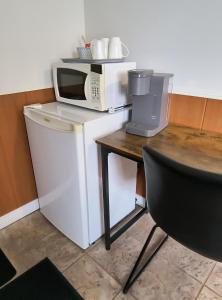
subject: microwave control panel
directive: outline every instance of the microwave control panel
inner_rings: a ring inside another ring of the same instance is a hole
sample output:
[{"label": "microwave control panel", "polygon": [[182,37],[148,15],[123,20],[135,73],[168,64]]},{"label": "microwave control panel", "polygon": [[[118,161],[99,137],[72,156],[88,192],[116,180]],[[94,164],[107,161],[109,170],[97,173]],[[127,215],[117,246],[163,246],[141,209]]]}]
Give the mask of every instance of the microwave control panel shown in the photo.
[{"label": "microwave control panel", "polygon": [[100,99],[100,75],[96,73],[92,72],[91,73],[91,91],[92,101],[99,101]]}]

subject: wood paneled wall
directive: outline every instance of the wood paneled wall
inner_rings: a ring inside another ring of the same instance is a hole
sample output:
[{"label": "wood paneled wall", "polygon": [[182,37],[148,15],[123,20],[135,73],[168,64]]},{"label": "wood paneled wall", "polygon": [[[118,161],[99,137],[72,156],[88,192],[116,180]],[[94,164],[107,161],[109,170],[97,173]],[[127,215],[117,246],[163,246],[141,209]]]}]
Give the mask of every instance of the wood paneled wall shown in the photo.
[{"label": "wood paneled wall", "polygon": [[[0,95],[0,216],[1,216],[37,198],[37,194],[31,159],[24,119],[23,114],[23,106],[35,103],[44,103],[56,101],[53,88],[39,90],[5,95]],[[202,130],[216,131],[222,133],[222,101],[197,97],[178,95],[175,94],[171,96],[170,113],[169,117],[170,123],[178,124],[198,128]],[[138,167],[137,193],[145,197],[145,181],[143,168]]]},{"label": "wood paneled wall", "polygon": [[[175,94],[171,94],[170,104],[169,123],[176,124],[204,130],[222,133],[222,101],[218,100],[199,97],[188,96]],[[145,181],[144,172],[139,168],[143,168],[143,166],[138,167],[137,186],[137,193],[145,198]]]},{"label": "wood paneled wall", "polygon": [[169,122],[173,124],[177,124],[199,129],[204,130],[215,132],[222,133],[222,101],[220,100],[197,97],[188,96],[173,94],[171,97],[170,109]]},{"label": "wood paneled wall", "polygon": [[0,95],[0,216],[5,214],[37,198],[37,194],[32,165],[26,130],[23,112],[23,106],[35,103],[45,103],[55,101],[54,89],[50,88],[49,89],[45,89],[27,92],[4,95]]}]

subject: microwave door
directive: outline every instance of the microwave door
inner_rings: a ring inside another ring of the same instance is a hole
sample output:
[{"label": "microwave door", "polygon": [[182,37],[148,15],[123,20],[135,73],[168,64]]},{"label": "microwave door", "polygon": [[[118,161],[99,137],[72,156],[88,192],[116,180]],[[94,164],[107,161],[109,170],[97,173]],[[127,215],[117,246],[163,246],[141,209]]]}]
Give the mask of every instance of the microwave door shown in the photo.
[{"label": "microwave door", "polygon": [[87,97],[85,93],[85,86],[87,79],[87,73],[78,70],[67,68],[59,68],[57,72],[57,78],[59,95],[61,98],[69,100],[70,103],[78,101],[84,101],[88,98]]}]

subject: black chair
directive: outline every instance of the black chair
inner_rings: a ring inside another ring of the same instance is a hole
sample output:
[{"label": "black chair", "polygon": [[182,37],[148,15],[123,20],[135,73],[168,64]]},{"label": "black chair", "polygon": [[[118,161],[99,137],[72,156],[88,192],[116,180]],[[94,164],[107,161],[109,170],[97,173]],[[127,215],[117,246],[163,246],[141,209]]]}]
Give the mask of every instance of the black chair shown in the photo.
[{"label": "black chair", "polygon": [[[188,248],[204,256],[218,261],[222,261],[222,175],[199,170],[183,165],[164,156],[147,146],[143,146],[143,156],[146,179],[147,197],[149,210],[152,217],[156,224],[152,229],[138,258],[134,267],[124,287],[123,291],[125,294],[166,240],[169,235],[177,241]],[[143,258],[145,252],[155,232],[158,227],[162,229],[167,235],[161,240],[159,245],[148,258],[145,264],[140,268],[140,264]]]}]

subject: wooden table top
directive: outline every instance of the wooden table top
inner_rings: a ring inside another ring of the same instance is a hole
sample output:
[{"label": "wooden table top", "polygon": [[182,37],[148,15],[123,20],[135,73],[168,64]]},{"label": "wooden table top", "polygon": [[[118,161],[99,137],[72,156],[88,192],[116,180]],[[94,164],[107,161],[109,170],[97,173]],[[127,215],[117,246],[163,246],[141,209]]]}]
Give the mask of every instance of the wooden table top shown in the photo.
[{"label": "wooden table top", "polygon": [[148,145],[157,151],[164,155],[185,165],[193,167],[202,170],[214,173],[222,174],[222,134],[214,133],[186,127],[170,125],[156,136],[147,138],[126,133],[124,129],[117,131],[112,134],[96,140],[97,143],[108,147],[113,150],[126,155],[130,155],[132,157],[142,161],[142,145]]}]

